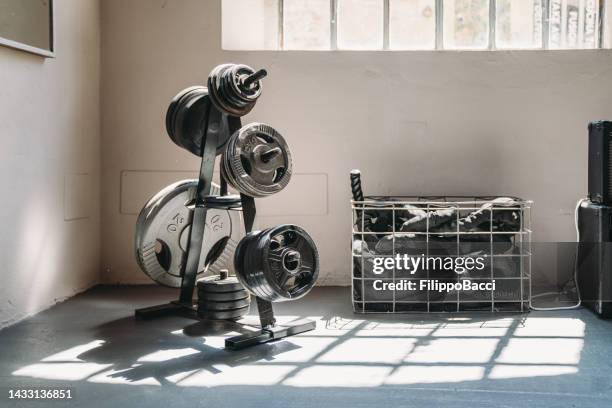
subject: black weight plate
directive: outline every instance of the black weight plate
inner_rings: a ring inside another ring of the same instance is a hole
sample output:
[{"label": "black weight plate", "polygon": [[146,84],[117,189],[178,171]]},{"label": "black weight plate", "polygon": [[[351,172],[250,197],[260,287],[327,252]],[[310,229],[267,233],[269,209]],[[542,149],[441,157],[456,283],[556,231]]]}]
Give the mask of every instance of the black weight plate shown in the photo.
[{"label": "black weight plate", "polygon": [[234,257],[234,268],[237,272],[237,277],[248,291],[249,289],[249,282],[244,279],[248,276],[245,269],[247,263],[246,262],[246,258],[247,250],[252,243],[255,242],[261,231],[254,231],[249,233],[244,237],[240,241],[235,250]]},{"label": "black weight plate", "polygon": [[202,293],[212,293],[229,292],[233,292],[237,291],[244,290],[244,288],[237,278],[232,276],[225,279],[221,280],[217,274],[213,276],[209,276],[201,279],[197,282],[198,291]]},{"label": "black weight plate", "polygon": [[[175,97],[176,101],[173,100],[167,114],[167,130],[170,137],[175,144],[197,155],[198,155],[202,141],[198,131],[190,136],[186,125],[194,121],[190,118],[199,117],[197,121],[201,124],[203,119],[205,122],[208,111],[208,107],[202,97],[207,95],[207,88],[199,86],[194,86],[184,90]],[[194,101],[198,100],[202,101],[194,106]]]},{"label": "black weight plate", "polygon": [[193,86],[184,89],[177,94],[172,100],[168,108],[166,115],[166,130],[168,134],[171,138],[176,143],[175,135],[176,131],[176,121],[179,107],[183,105],[185,101],[191,93],[195,92],[204,87],[198,86]]},{"label": "black weight plate", "polygon": [[177,107],[177,111],[173,129],[174,129],[173,140],[177,145],[196,155],[201,156],[204,142],[202,132],[202,128],[207,124],[211,104],[208,97],[208,93],[206,87],[199,87],[183,97]]},{"label": "black weight plate", "polygon": [[245,87],[241,86],[241,80],[255,73],[254,69],[245,65],[231,64],[223,64],[214,68],[209,75],[207,84],[209,89],[212,102],[218,109],[232,116],[239,117],[248,114],[253,108],[257,100],[261,94],[261,80],[256,81],[252,87]]},{"label": "black weight plate", "polygon": [[[194,154],[200,156],[203,144],[201,131],[203,126],[206,126],[211,109],[217,109],[212,107],[209,97],[207,88],[203,86],[195,86],[184,89],[173,98],[166,113],[166,129],[168,134],[174,143]],[[218,142],[217,149],[217,155],[223,151],[229,135]],[[221,121],[222,130],[228,127],[227,118],[223,117]],[[220,134],[227,134],[230,132],[221,131]]]},{"label": "black weight plate", "polygon": [[[265,239],[260,240],[258,255],[261,259],[263,275],[261,290],[270,294],[270,301],[282,301],[299,299],[310,291],[316,282],[319,272],[319,256],[315,243],[305,230],[295,225],[279,225],[266,231]],[[293,274],[289,272],[283,253],[287,254],[288,250],[300,253],[298,269],[293,269]],[[293,283],[288,286],[282,283],[281,275],[298,277]]]},{"label": "black weight plate", "polygon": [[215,311],[239,309],[250,305],[250,298],[240,300],[225,302],[203,301],[202,300],[198,301],[198,312],[211,311]]},{"label": "black weight plate", "polygon": [[198,301],[227,302],[235,301],[249,298],[250,294],[244,289],[243,290],[232,292],[217,292],[219,293],[210,292],[198,291]]},{"label": "black weight plate", "polygon": [[247,314],[249,310],[249,306],[247,306],[242,308],[222,311],[206,311],[198,312],[198,316],[205,319],[216,320],[239,319]]}]

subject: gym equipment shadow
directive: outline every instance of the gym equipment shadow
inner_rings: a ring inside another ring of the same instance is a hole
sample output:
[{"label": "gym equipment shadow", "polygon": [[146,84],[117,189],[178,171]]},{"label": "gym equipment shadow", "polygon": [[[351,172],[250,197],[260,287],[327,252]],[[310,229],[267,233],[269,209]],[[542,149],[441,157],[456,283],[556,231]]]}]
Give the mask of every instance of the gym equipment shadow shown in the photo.
[{"label": "gym equipment shadow", "polygon": [[[198,370],[205,370],[215,374],[221,371],[214,366],[220,364],[232,367],[264,360],[270,360],[276,355],[300,347],[288,341],[266,344],[259,347],[230,351],[206,344],[208,336],[218,337],[234,334],[244,334],[250,332],[243,325],[229,321],[200,321],[189,325],[182,329],[184,336],[176,335],[177,319],[172,317],[153,321],[138,321],[131,316],[97,326],[93,334],[95,338],[102,341],[101,345],[77,356],[79,360],[102,364],[112,364],[113,369],[119,372],[109,375],[114,378],[120,378],[130,381],[137,381],[152,377],[162,384],[167,382],[166,378],[173,375]],[[194,352],[161,361],[148,361],[142,357],[166,351],[170,353],[176,350],[188,350]]]},{"label": "gym equipment shadow", "polygon": [[[312,406],[404,406],[408,401],[414,406],[513,406],[605,406],[612,398],[612,366],[607,362],[612,353],[612,322],[598,319],[586,310],[518,315],[481,314],[473,315],[353,315],[349,300],[350,288],[317,288],[303,299],[278,305],[278,317],[283,318],[315,317],[318,326],[316,331],[242,350],[223,350],[223,338],[247,329],[230,322],[197,322],[177,316],[150,321],[134,321],[129,315],[133,307],[168,297],[169,289],[150,287],[100,287],[72,299],[21,323],[0,332],[0,377],[5,388],[66,387],[75,389],[75,407],[87,402],[89,406],[164,406],[180,401],[180,405],[228,407],[241,406],[293,407]],[[249,318],[258,319],[252,310]]]}]

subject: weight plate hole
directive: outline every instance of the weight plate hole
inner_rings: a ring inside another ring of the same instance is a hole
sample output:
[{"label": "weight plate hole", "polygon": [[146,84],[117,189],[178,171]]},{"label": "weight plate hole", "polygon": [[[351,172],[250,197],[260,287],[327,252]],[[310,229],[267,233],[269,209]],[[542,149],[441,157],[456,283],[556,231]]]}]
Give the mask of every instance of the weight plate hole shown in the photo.
[{"label": "weight plate hole", "polygon": [[280,241],[276,239],[272,239],[270,242],[270,248],[272,251],[276,250],[281,247],[281,243]]},{"label": "weight plate hole", "polygon": [[205,266],[207,267],[213,263],[217,260],[224,250],[230,237],[224,237],[215,243],[212,247],[205,260]]},{"label": "weight plate hole", "polygon": [[170,267],[171,261],[171,251],[168,245],[164,242],[158,239],[156,240],[155,249],[156,256],[159,263],[162,268],[167,271]]},{"label": "weight plate hole", "polygon": [[251,166],[251,164],[248,157],[242,156],[240,157],[242,165],[244,169],[247,174],[251,175],[252,171]]},{"label": "weight plate hole", "polygon": [[298,252],[292,251],[287,251],[283,257],[283,265],[286,270],[291,273],[295,272],[300,266],[300,255]]},{"label": "weight plate hole", "polygon": [[277,168],[275,171],[274,177],[273,179],[276,184],[283,176],[284,174],[284,168],[280,167],[282,168]]}]

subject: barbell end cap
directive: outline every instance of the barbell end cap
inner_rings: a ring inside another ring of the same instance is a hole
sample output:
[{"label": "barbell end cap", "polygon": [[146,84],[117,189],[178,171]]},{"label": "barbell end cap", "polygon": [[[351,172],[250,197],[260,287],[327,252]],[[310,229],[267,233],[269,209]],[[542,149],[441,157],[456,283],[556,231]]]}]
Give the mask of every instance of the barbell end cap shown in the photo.
[{"label": "barbell end cap", "polygon": [[266,69],[260,69],[249,76],[244,80],[242,84],[245,88],[249,88],[252,84],[262,79],[268,75],[268,73]]}]

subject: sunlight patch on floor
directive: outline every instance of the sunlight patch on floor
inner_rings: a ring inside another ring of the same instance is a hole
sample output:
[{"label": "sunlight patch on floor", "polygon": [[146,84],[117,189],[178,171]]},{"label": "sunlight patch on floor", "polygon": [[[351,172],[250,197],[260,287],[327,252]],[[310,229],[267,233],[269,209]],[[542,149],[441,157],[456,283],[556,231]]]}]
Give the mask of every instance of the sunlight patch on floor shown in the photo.
[{"label": "sunlight patch on floor", "polygon": [[88,351],[92,350],[101,346],[105,343],[103,340],[94,340],[94,341],[81,345],[73,347],[68,349],[52,355],[41,360],[43,362],[76,362],[83,361],[77,357]]},{"label": "sunlight patch on floor", "polygon": [[521,337],[525,336],[536,337],[575,337],[580,338],[584,337],[586,325],[582,320],[574,318],[558,318],[536,317],[526,319],[526,324],[515,331],[514,336]]},{"label": "sunlight patch on floor", "polygon": [[483,379],[485,371],[484,366],[426,366],[412,365],[401,367],[384,380],[385,384],[393,385],[397,385],[441,383],[454,383],[468,381],[475,381]]},{"label": "sunlight patch on floor", "polygon": [[160,350],[143,356],[137,359],[138,362],[160,362],[179,358],[199,353],[200,351],[193,348],[183,348],[181,349],[172,349]]},{"label": "sunlight patch on floor", "polygon": [[445,338],[433,340],[421,345],[417,345],[413,352],[406,357],[405,361],[415,363],[466,363],[479,364],[489,362],[500,339],[463,339]]},{"label": "sunlight patch on floor", "polygon": [[[296,347],[275,355],[269,361],[275,363],[302,363],[310,361],[315,358],[321,353],[325,352],[328,348],[335,349],[335,347],[331,345],[336,341],[336,337],[317,337],[303,338],[299,336],[285,340],[299,347]],[[265,362],[260,363],[265,365]]]},{"label": "sunlight patch on floor", "polygon": [[34,364],[26,366],[12,373],[15,376],[20,376],[51,380],[80,381],[86,379],[94,374],[110,368],[114,364],[103,364],[79,362],[73,363],[52,363]]},{"label": "sunlight patch on floor", "polygon": [[499,364],[494,367],[489,376],[492,379],[505,379],[530,377],[553,376],[565,375],[578,373],[578,367],[574,366],[535,365],[503,365]]},{"label": "sunlight patch on floor", "polygon": [[349,338],[328,351],[316,360],[317,363],[332,363],[336,362],[347,363],[355,363],[359,362],[368,363],[397,364],[401,363],[408,353],[412,351],[416,342],[414,338],[404,338],[400,340],[392,338],[381,338],[377,339],[363,338]]},{"label": "sunlight patch on floor", "polygon": [[140,366],[141,365],[134,365],[130,368],[125,370],[110,370],[94,375],[86,380],[91,383],[110,384],[119,384],[142,385],[161,385],[159,381],[154,378],[150,377],[139,379],[129,380],[122,375],[122,373],[127,372],[131,370]]},{"label": "sunlight patch on floor", "polygon": [[392,369],[391,367],[375,367],[355,365],[333,366],[328,366],[314,365],[302,369],[293,376],[282,382],[282,384],[297,387],[374,387],[382,385]]},{"label": "sunlight patch on floor", "polygon": [[223,369],[220,366],[221,371],[217,373],[202,370],[178,382],[177,385],[187,387],[210,387],[232,385],[258,385],[262,386],[278,384],[288,374],[297,367],[290,365],[277,365],[273,366],[257,365],[245,365],[238,367]]},{"label": "sunlight patch on floor", "polygon": [[[93,340],[50,355],[37,363],[25,366],[13,372],[14,376],[66,381],[85,381],[101,384],[156,385],[175,384],[184,387],[209,387],[233,385],[283,385],[295,387],[374,387],[382,385],[449,384],[471,381],[568,375],[577,373],[584,345],[585,325],[581,319],[530,317],[480,319],[447,317],[434,321],[430,319],[419,322],[379,321],[334,317],[323,320],[319,315],[316,330],[276,342],[235,352],[223,350],[225,338],[238,333],[224,333],[204,337],[173,328],[171,333],[178,339],[161,344],[141,333],[139,327],[131,328],[134,336],[143,336],[142,356],[129,354],[122,360],[118,356],[115,362],[104,340]],[[281,322],[295,320],[303,316],[282,316]],[[251,325],[257,321],[256,316],[249,316]]]},{"label": "sunlight patch on floor", "polygon": [[580,361],[580,356],[585,342],[581,339],[534,338],[511,338],[496,362],[500,363],[521,364],[544,364],[577,365]]}]

